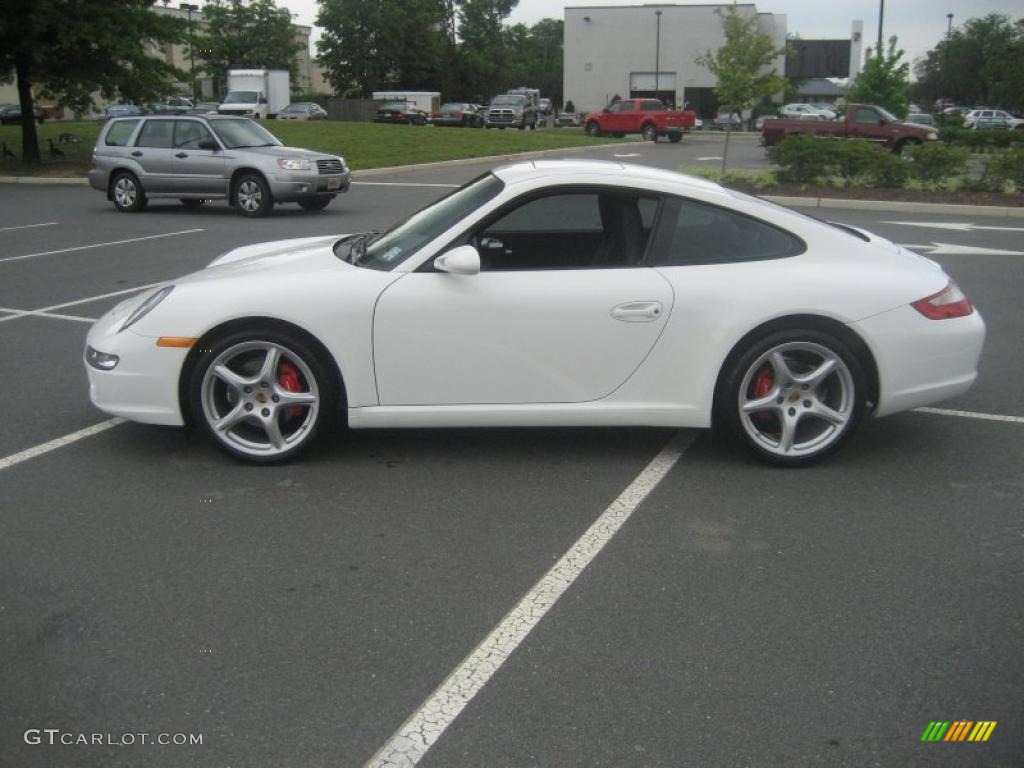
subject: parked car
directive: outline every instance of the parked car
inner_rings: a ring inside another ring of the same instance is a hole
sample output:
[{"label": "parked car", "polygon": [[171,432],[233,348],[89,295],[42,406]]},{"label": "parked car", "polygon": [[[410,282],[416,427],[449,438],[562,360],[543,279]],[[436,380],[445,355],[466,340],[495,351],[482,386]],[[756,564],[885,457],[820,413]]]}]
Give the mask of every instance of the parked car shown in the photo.
[{"label": "parked car", "polygon": [[184,114],[191,115],[208,115],[219,114],[218,108],[220,106],[218,102],[198,102],[190,109],[185,111]]},{"label": "parked car", "polygon": [[742,127],[742,119],[740,115],[735,113],[726,113],[718,113],[711,123],[710,128],[717,130],[740,130]]},{"label": "parked car", "polygon": [[789,119],[830,120],[836,117],[834,113],[830,111],[822,110],[805,103],[792,103],[782,106],[779,110],[779,114],[782,118]]},{"label": "parked car", "polygon": [[140,212],[150,200],[176,198],[188,208],[198,209],[206,200],[225,199],[243,215],[256,217],[268,214],[276,202],[296,202],[306,210],[322,210],[337,194],[348,191],[352,176],[342,157],[286,146],[252,119],[227,116],[151,116],[112,119],[101,129],[93,152],[94,168],[87,173],[92,187],[105,193],[120,212]]},{"label": "parked car", "polygon": [[310,102],[294,103],[290,104],[284,109],[278,113],[276,119],[281,120],[326,120],[329,114],[320,105]]},{"label": "parked car", "polygon": [[146,110],[132,104],[114,104],[105,108],[102,113],[101,120],[108,120],[119,117],[141,116],[146,114]]},{"label": "parked car", "polygon": [[655,168],[589,160],[549,161],[505,165],[474,180],[386,231],[302,238],[245,246],[218,257],[205,269],[132,297],[106,313],[89,329],[84,354],[91,401],[104,412],[144,423],[196,426],[228,454],[257,464],[291,460],[338,421],[351,427],[644,426],[715,428],[771,463],[799,465],[815,462],[843,446],[866,417],[906,411],[962,394],[974,383],[986,330],[981,316],[939,265],[868,232],[815,219],[699,179]]},{"label": "parked car", "polygon": [[659,137],[667,136],[672,143],[681,141],[684,132],[694,126],[696,118],[695,112],[684,110],[669,110],[659,99],[630,99],[613,102],[599,112],[592,112],[585,117],[585,131],[593,137],[603,133],[619,136],[631,133],[640,133],[646,141],[656,142]]},{"label": "parked car", "polygon": [[431,113],[430,121],[433,125],[440,126],[483,127],[485,119],[483,115],[476,105],[468,103],[457,103],[453,102],[441,105],[439,109]]},{"label": "parked car", "polygon": [[396,123],[422,126],[427,124],[429,115],[425,112],[416,107],[414,103],[402,101],[385,102],[376,112],[374,122],[383,123]]},{"label": "parked car", "polygon": [[971,124],[964,126],[969,130],[1013,130],[1017,128],[1010,119],[1003,117],[990,116],[976,118]]},{"label": "parked car", "polygon": [[559,112],[555,121],[555,127],[561,127],[565,126],[574,127],[578,127],[582,125],[583,113],[571,112]]},{"label": "parked car", "polygon": [[194,105],[191,99],[183,97],[170,97],[149,106],[148,111],[153,114],[181,114],[193,109]]},{"label": "parked car", "polygon": [[910,112],[904,122],[933,127],[937,125],[933,116],[927,113],[917,112]]},{"label": "parked car", "polygon": [[[0,106],[0,125],[20,124],[22,119],[22,112],[19,104],[5,104]],[[33,110],[33,116],[34,120],[37,124],[41,124],[45,122],[45,116],[42,110],[34,107]]]},{"label": "parked car", "polygon": [[832,138],[859,138],[878,143],[898,153],[902,153],[908,147],[938,138],[938,132],[933,128],[904,123],[880,106],[852,103],[847,106],[847,113],[842,120],[833,121],[770,119],[764,122],[762,130],[762,142],[768,147],[791,135],[814,135]]},{"label": "parked car", "polygon": [[1007,122],[1012,130],[1024,129],[1024,119],[1015,118],[1009,113],[1003,110],[984,108],[977,108],[967,113],[964,118],[964,127],[970,128],[976,120],[987,118],[998,118]]},{"label": "parked car", "polygon": [[538,124],[543,125],[553,125],[555,120],[554,107],[550,98],[539,98],[537,104],[538,120]]},{"label": "parked car", "polygon": [[529,95],[520,93],[510,93],[495,96],[491,101],[485,113],[485,129],[496,128],[503,130],[507,127],[512,127],[522,130],[528,129],[535,130],[538,120],[538,110]]}]

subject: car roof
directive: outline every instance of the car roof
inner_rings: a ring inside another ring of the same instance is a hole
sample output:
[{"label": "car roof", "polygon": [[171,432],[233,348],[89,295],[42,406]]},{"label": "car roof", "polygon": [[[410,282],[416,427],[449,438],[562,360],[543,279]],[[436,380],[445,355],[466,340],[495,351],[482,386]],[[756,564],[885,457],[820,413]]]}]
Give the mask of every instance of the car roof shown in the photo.
[{"label": "car roof", "polygon": [[658,168],[604,160],[537,160],[513,163],[494,168],[493,173],[508,184],[548,177],[561,177],[566,175],[593,176],[606,176],[613,173],[621,182],[653,185],[666,183],[683,186],[697,192],[726,194],[720,185],[704,179]]}]

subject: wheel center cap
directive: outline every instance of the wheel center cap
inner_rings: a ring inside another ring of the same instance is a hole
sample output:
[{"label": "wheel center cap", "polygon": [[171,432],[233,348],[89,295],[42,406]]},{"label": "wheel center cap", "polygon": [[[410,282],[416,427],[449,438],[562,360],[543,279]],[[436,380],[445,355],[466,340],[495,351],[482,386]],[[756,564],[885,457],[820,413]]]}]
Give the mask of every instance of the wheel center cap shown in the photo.
[{"label": "wheel center cap", "polygon": [[793,390],[787,399],[791,403],[795,403],[799,401],[801,396],[799,392]]},{"label": "wheel center cap", "polygon": [[256,394],[255,398],[259,403],[263,404],[267,402],[267,396],[261,392]]}]

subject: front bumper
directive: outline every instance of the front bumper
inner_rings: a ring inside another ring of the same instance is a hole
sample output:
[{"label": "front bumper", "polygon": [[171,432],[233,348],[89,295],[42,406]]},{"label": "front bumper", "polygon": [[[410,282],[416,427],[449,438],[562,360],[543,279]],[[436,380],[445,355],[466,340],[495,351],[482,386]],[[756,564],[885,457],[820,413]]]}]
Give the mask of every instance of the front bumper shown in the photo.
[{"label": "front bumper", "polygon": [[346,167],[341,173],[321,174],[316,171],[281,171],[269,174],[267,178],[274,199],[281,202],[294,201],[303,198],[320,196],[328,194],[333,195],[347,192],[351,185],[351,171]]},{"label": "front bumper", "polygon": [[110,311],[93,325],[87,337],[86,347],[120,357],[117,366],[111,370],[101,370],[91,365],[83,358],[89,381],[89,398],[95,406],[106,413],[139,422],[160,425],[180,426],[184,424],[178,397],[178,380],[188,349],[178,348],[156,347],[157,338],[136,334],[132,329],[117,333],[128,314],[127,306],[135,301],[129,300]]}]

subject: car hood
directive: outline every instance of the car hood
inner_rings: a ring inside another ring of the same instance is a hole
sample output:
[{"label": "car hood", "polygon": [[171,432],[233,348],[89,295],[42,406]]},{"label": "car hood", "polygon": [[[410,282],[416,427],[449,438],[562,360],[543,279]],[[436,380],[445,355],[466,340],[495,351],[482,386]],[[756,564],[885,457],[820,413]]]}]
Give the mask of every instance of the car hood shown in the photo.
[{"label": "car hood", "polygon": [[279,272],[292,274],[303,271],[317,271],[327,266],[351,266],[334,256],[333,246],[344,234],[283,240],[240,247],[223,254],[209,264],[206,269],[190,274],[180,282],[193,282],[238,277],[255,274],[267,275],[274,272]]}]

